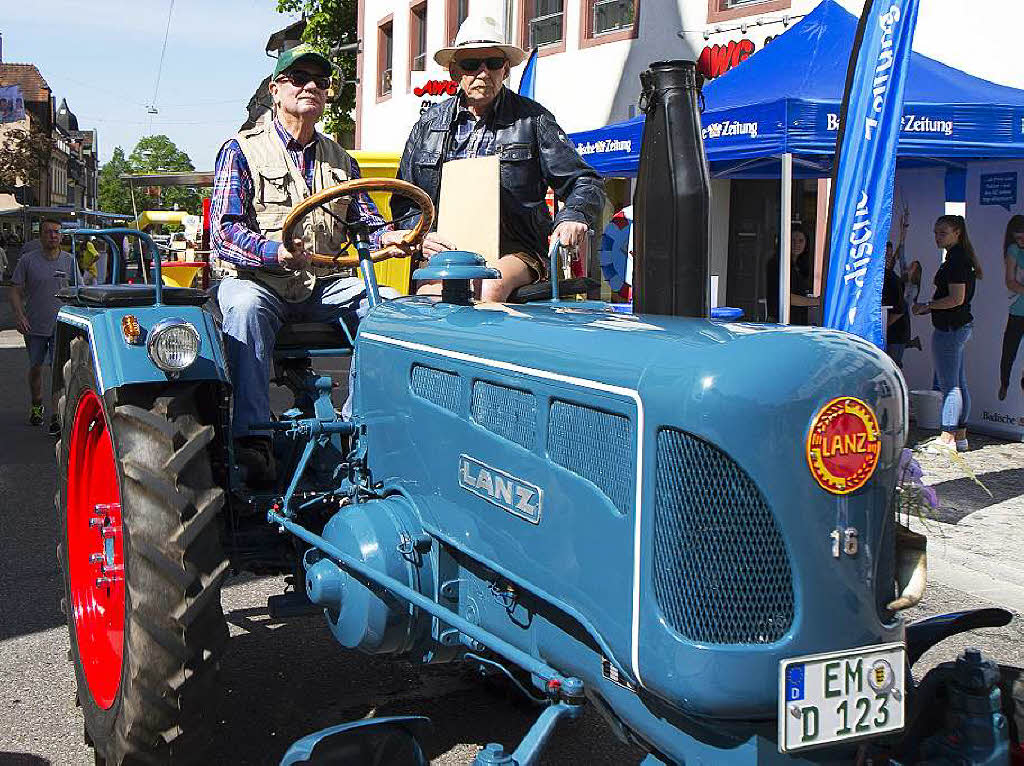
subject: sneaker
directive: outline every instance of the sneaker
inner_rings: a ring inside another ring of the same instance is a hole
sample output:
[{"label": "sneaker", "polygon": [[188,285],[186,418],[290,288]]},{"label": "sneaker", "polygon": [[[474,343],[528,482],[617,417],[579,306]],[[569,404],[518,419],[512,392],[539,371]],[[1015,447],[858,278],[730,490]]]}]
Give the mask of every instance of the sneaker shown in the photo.
[{"label": "sneaker", "polygon": [[61,433],[61,427],[57,416],[53,415],[50,420],[49,427],[49,434],[52,436],[59,436]]},{"label": "sneaker", "polygon": [[42,404],[40,404],[31,406],[29,421],[30,425],[37,426],[43,424],[44,414],[44,409]]},{"label": "sneaker", "polygon": [[928,454],[948,457],[955,454],[957,450],[955,443],[942,441],[936,438],[927,444],[924,450]]},{"label": "sneaker", "polygon": [[969,447],[968,440],[965,438],[961,439],[957,439],[955,443],[957,453],[958,452],[965,452],[969,451]]}]

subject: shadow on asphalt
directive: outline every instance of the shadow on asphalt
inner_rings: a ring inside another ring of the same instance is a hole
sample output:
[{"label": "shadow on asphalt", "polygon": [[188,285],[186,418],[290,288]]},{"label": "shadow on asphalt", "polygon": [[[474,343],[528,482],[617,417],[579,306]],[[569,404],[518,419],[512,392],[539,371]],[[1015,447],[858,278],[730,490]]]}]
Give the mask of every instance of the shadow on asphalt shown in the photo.
[{"label": "shadow on asphalt", "polygon": [[[372,657],[345,650],[335,643],[321,617],[307,617],[276,624],[267,621],[265,609],[240,609],[227,614],[228,621],[251,631],[232,638],[221,666],[222,697],[218,707],[218,726],[210,759],[249,764],[276,764],[293,741],[323,728],[372,716],[427,715],[433,722],[432,736],[422,743],[432,760],[462,744],[466,752],[449,755],[442,763],[470,763],[478,746],[498,741],[511,751],[525,735],[540,710],[499,684],[486,684],[473,678],[465,666],[454,664],[424,666],[393,659]],[[619,742],[590,705],[580,721],[561,724],[540,763],[636,764],[644,757],[640,751]]]},{"label": "shadow on asphalt", "polygon": [[3,607],[0,622],[0,640],[46,630],[63,624],[64,620],[59,610],[60,588],[55,560],[56,524],[53,500],[55,484],[54,440],[43,427],[30,426],[27,421],[29,399],[25,377],[28,359],[25,350],[20,348],[0,348],[0,365],[7,385],[0,387],[0,509],[3,516],[5,532],[0,538],[0,557],[6,575],[0,579],[0,603]]},{"label": "shadow on asphalt", "polygon": [[4,752],[0,751],[0,764],[7,766],[49,766],[51,761],[31,754]]},{"label": "shadow on asphalt", "polygon": [[940,507],[931,513],[930,517],[938,521],[955,524],[970,514],[1013,498],[1019,497],[1024,486],[1024,469],[1017,468],[985,473],[978,477],[992,494],[991,498],[972,478],[966,476],[933,485],[937,492],[940,500]]}]

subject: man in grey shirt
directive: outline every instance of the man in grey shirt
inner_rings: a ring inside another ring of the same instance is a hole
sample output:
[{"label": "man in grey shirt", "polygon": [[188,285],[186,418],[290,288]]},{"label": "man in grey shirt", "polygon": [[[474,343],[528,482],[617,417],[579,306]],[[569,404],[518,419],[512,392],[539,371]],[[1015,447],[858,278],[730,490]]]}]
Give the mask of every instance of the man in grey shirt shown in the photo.
[{"label": "man in grey shirt", "polygon": [[[19,260],[12,277],[11,302],[18,330],[24,335],[30,363],[28,379],[31,396],[30,425],[41,425],[43,421],[42,382],[42,367],[51,365],[56,317],[61,304],[55,295],[60,289],[79,282],[73,257],[60,249],[60,221],[45,219],[40,226],[40,247],[29,249]],[[55,402],[51,402],[50,433],[59,433]]]}]

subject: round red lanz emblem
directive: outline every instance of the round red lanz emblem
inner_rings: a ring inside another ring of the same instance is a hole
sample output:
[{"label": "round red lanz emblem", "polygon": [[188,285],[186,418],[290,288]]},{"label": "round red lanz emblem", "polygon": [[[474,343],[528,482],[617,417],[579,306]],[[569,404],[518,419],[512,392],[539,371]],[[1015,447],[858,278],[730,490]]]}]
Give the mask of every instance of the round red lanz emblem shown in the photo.
[{"label": "round red lanz emblem", "polygon": [[872,475],[877,465],[880,450],[879,429],[875,414],[865,402],[853,397],[839,397],[826,404],[814,418],[807,441],[807,458],[810,471],[820,486],[827,491],[836,494],[847,494],[863,486]]}]

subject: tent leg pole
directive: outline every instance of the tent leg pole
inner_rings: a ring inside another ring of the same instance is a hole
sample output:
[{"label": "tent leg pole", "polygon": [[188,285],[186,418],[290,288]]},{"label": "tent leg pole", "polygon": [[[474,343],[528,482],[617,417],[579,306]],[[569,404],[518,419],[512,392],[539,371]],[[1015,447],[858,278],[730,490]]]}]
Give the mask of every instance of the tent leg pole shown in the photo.
[{"label": "tent leg pole", "polygon": [[789,153],[784,153],[781,158],[780,220],[779,247],[780,256],[779,261],[779,321],[783,324],[790,324],[791,264],[792,180],[793,162],[793,155]]}]

